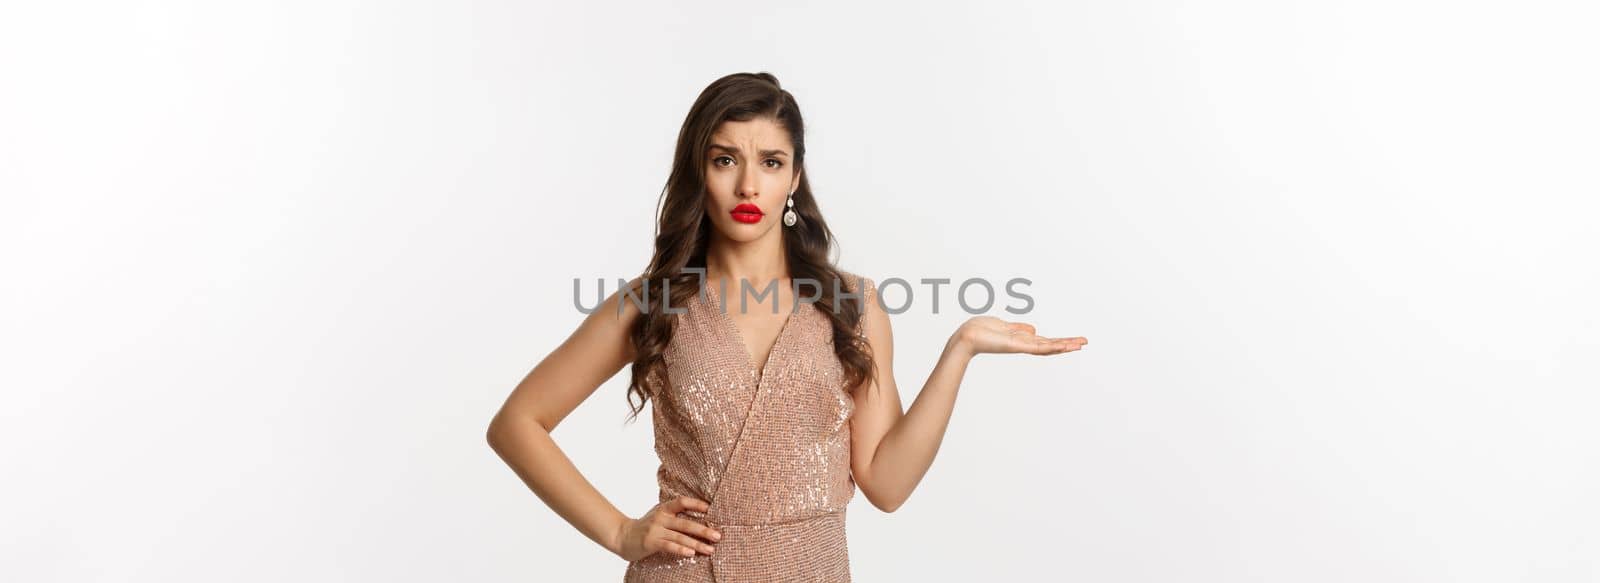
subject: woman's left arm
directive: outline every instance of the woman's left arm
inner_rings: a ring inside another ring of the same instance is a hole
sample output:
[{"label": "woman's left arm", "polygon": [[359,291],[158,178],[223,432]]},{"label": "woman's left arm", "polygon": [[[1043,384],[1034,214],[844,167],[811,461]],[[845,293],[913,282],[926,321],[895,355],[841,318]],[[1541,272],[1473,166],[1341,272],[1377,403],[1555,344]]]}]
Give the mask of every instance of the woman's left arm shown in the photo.
[{"label": "woman's left arm", "polygon": [[976,355],[986,353],[1023,353],[1049,356],[1077,350],[1087,343],[1086,337],[1048,338],[1037,335],[1033,326],[1018,322],[1008,322],[988,315],[969,318],[947,341],[941,356],[908,411],[902,409],[893,374],[893,339],[888,314],[878,306],[870,286],[863,314],[867,340],[875,358],[876,380],[868,377],[852,395],[857,408],[852,419],[852,473],[858,487],[875,507],[891,513],[902,505],[927,472],[941,444],[966,367]]}]

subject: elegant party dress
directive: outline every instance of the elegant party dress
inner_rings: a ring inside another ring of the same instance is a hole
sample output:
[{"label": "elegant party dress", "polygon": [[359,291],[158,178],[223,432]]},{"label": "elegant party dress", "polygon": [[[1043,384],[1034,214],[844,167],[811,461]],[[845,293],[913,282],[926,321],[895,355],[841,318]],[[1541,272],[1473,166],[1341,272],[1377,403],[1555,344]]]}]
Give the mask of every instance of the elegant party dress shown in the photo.
[{"label": "elegant party dress", "polygon": [[[652,399],[655,448],[661,462],[657,474],[660,502],[686,495],[708,501],[710,510],[682,512],[679,516],[707,523],[723,534],[712,555],[683,556],[660,552],[628,564],[624,579],[629,583],[688,582],[845,582],[850,580],[844,513],[856,490],[850,467],[853,401],[844,384],[842,367],[833,350],[832,324],[824,306],[807,303],[788,315],[759,374],[731,317],[740,307],[737,281],[724,290],[708,282],[684,307],[664,356],[666,376]],[[857,296],[865,310],[877,309],[874,282],[846,272],[840,288]]]}]

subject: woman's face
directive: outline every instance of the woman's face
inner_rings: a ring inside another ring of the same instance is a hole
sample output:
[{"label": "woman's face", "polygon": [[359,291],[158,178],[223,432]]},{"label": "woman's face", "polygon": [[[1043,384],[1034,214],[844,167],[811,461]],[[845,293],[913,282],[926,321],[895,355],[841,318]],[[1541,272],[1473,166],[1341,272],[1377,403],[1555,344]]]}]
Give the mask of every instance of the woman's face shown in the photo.
[{"label": "woman's face", "polygon": [[737,242],[753,241],[765,236],[781,236],[781,222],[787,197],[798,187],[801,172],[793,163],[793,147],[787,131],[770,118],[758,118],[747,121],[724,121],[713,134],[707,156],[707,189],[705,207],[716,229],[727,238]]}]

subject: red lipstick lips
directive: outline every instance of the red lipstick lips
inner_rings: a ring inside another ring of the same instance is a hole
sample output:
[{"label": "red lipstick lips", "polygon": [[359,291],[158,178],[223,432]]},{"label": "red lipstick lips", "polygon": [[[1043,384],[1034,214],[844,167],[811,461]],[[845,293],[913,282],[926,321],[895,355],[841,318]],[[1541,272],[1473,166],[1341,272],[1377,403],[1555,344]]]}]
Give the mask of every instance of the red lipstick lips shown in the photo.
[{"label": "red lipstick lips", "polygon": [[731,212],[732,218],[738,222],[750,224],[759,222],[764,214],[756,205],[749,203],[741,203],[734,208]]}]

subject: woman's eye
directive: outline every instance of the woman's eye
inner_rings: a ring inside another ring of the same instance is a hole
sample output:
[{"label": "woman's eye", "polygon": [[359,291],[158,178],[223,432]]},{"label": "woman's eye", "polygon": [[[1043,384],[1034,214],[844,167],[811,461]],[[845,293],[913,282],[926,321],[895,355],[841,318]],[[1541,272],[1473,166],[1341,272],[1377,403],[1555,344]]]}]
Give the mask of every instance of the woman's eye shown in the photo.
[{"label": "woman's eye", "polygon": [[[730,164],[735,161],[729,156],[718,156],[713,159],[713,164],[719,166],[726,166],[729,164],[724,164],[724,160]],[[777,169],[783,167],[784,163],[783,161],[775,159],[768,159],[764,162],[770,163],[769,168]]]}]

